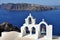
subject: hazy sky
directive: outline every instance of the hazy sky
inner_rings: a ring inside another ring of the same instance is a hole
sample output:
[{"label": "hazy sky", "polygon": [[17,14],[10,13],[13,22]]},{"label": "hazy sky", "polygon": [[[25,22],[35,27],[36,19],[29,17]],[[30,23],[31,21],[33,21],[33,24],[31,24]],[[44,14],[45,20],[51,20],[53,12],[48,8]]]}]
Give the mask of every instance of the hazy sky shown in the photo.
[{"label": "hazy sky", "polygon": [[60,0],[0,0],[0,4],[3,3],[30,3],[37,4],[48,5],[58,5],[59,6],[60,4]]}]

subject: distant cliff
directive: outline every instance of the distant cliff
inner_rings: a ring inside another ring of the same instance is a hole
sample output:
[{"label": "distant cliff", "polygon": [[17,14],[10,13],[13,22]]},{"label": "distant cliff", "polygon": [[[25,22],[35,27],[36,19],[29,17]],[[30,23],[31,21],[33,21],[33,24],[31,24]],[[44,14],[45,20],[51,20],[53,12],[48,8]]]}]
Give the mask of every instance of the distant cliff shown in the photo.
[{"label": "distant cliff", "polygon": [[57,8],[50,6],[45,6],[41,5],[33,4],[21,3],[14,4],[12,3],[7,3],[9,4],[4,4],[0,5],[0,7],[8,10],[53,10]]}]

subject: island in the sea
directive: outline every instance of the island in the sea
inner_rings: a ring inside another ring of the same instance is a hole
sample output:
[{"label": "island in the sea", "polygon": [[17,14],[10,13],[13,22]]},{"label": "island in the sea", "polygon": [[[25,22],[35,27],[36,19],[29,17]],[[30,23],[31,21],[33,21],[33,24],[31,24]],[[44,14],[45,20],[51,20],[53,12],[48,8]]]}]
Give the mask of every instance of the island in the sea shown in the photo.
[{"label": "island in the sea", "polygon": [[47,6],[43,5],[33,4],[21,3],[15,3],[17,4],[12,3],[8,3],[6,4],[2,4],[1,3],[0,8],[3,8],[9,10],[51,10],[58,9],[54,6]]}]

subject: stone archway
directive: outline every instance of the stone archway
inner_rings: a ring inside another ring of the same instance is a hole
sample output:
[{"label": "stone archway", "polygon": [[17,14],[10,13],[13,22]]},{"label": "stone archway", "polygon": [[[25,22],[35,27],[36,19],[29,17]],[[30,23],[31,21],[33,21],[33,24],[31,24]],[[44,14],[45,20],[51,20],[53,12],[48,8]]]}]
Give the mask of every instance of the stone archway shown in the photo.
[{"label": "stone archway", "polygon": [[28,21],[30,25],[31,23],[32,25],[32,19],[29,17]]},{"label": "stone archway", "polygon": [[[40,34],[39,33],[40,37],[46,36],[47,35],[48,25],[44,20],[43,18],[42,20],[39,24],[40,27],[39,28],[40,32],[39,30]],[[43,35],[42,36],[42,34],[43,34]]]},{"label": "stone archway", "polygon": [[41,24],[40,27],[40,34],[44,36],[46,35],[46,25],[45,24]]},{"label": "stone archway", "polygon": [[25,27],[26,33],[26,34],[30,34],[29,28],[27,27]]},{"label": "stone archway", "polygon": [[36,32],[36,31],[35,27],[32,27],[32,34],[35,34]]}]

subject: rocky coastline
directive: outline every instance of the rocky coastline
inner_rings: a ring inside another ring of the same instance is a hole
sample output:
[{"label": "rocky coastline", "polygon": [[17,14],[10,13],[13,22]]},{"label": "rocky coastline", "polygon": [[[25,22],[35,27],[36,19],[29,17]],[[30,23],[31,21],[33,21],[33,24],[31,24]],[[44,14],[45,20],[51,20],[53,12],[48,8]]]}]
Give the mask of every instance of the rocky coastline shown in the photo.
[{"label": "rocky coastline", "polygon": [[0,35],[1,37],[1,32],[6,32],[15,31],[20,32],[20,29],[18,27],[14,26],[11,24],[7,22],[4,22],[0,24]]},{"label": "rocky coastline", "polygon": [[3,8],[7,10],[53,10],[57,8],[53,6],[47,6],[35,4],[33,4],[21,3],[13,4],[15,3],[9,3],[5,4],[1,4],[0,7],[1,8]]}]

